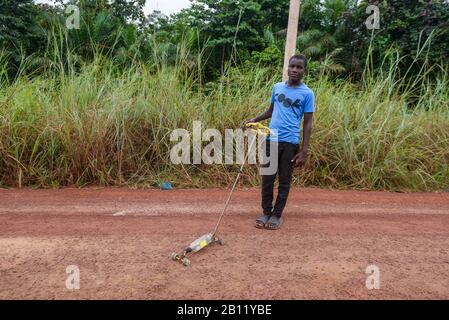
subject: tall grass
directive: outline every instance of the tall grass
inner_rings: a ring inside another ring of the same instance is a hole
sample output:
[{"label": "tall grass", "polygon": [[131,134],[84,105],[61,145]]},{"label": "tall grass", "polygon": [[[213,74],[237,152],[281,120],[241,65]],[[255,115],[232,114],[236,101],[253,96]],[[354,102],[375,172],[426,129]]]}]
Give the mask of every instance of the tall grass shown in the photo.
[{"label": "tall grass", "polygon": [[[201,120],[204,126],[221,130],[238,127],[242,121],[263,112],[267,106],[272,84],[280,80],[280,73],[257,67],[250,70],[229,68],[220,80],[213,84],[200,85],[196,79],[185,77],[186,52],[180,49],[175,67],[158,60],[156,69],[145,64],[135,63],[124,71],[119,71],[111,60],[98,55],[94,60],[74,72],[74,68],[57,62],[41,76],[30,78],[23,74],[11,84],[4,78],[5,59],[0,59],[0,118],[0,185],[47,187],[96,185],[146,187],[157,186],[161,181],[171,180],[176,187],[217,187],[227,185],[235,176],[236,167],[227,165],[173,165],[169,160],[171,130],[178,128],[192,129],[193,120]],[[309,161],[305,167],[295,172],[294,184],[341,188],[396,190],[446,190],[449,186],[449,116],[448,69],[439,65],[438,78],[431,82],[425,71],[412,81],[419,82],[419,92],[412,90],[399,91],[398,81],[403,81],[394,73],[398,58],[391,52],[385,61],[390,64],[387,72],[370,75],[363,87],[346,82],[336,83],[326,78],[305,81],[316,93],[316,108]],[[243,186],[258,184],[257,167],[247,166],[242,181]],[[415,102],[413,109],[409,106],[411,99]]]}]

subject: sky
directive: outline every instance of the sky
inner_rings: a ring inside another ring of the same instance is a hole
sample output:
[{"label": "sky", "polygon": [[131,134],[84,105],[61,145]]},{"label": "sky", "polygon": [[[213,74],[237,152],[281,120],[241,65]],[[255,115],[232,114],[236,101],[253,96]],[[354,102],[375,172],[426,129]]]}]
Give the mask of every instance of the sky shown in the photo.
[{"label": "sky", "polygon": [[188,0],[147,0],[146,3],[144,10],[146,15],[150,13],[154,10],[159,10],[163,13],[167,15],[178,12],[182,9],[190,6],[190,1]]},{"label": "sky", "polygon": [[[190,6],[190,0],[146,0],[144,11],[146,16],[154,10],[159,10],[163,13],[167,15],[178,12],[182,9]],[[35,0],[36,3],[47,3],[51,4],[54,2],[51,0]]]}]

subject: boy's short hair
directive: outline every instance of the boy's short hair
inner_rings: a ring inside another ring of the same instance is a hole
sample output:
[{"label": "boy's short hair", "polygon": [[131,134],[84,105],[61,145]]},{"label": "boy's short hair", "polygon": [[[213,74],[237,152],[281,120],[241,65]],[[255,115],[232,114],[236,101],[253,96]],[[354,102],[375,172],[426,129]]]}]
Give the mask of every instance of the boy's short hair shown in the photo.
[{"label": "boy's short hair", "polygon": [[289,64],[293,58],[294,59],[303,60],[305,69],[307,66],[307,58],[306,56],[302,54],[297,54],[299,55],[293,55],[289,60]]}]

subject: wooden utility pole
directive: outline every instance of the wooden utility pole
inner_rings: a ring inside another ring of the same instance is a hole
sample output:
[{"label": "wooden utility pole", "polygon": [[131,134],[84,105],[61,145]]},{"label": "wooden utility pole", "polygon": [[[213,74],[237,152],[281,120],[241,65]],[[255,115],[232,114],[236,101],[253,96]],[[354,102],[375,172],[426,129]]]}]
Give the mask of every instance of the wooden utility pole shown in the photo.
[{"label": "wooden utility pole", "polygon": [[283,75],[283,81],[288,80],[288,64],[290,57],[294,55],[296,51],[296,47],[297,33],[299,21],[300,6],[301,0],[290,0],[290,4],[288,25],[286,41],[285,50],[284,60]]}]

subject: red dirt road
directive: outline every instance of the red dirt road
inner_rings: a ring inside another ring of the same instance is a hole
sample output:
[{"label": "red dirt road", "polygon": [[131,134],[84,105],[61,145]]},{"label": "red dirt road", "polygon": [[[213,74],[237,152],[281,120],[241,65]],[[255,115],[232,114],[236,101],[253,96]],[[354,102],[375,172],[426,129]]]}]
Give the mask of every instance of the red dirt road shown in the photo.
[{"label": "red dirt road", "polygon": [[[292,190],[285,213],[284,225],[277,231],[255,229],[253,222],[259,212],[259,189],[236,191],[220,231],[227,243],[223,246],[213,245],[191,256],[191,265],[188,269],[169,259],[170,252],[179,250],[202,234],[212,230],[229,190],[181,190],[65,189],[60,190],[0,190],[0,299],[258,299],[386,299],[449,298],[449,193],[400,193],[333,191],[314,189]],[[80,272],[80,290],[66,289],[66,268],[70,265],[78,265]],[[365,284],[367,267],[373,264],[380,269],[380,289],[368,290]]]}]

